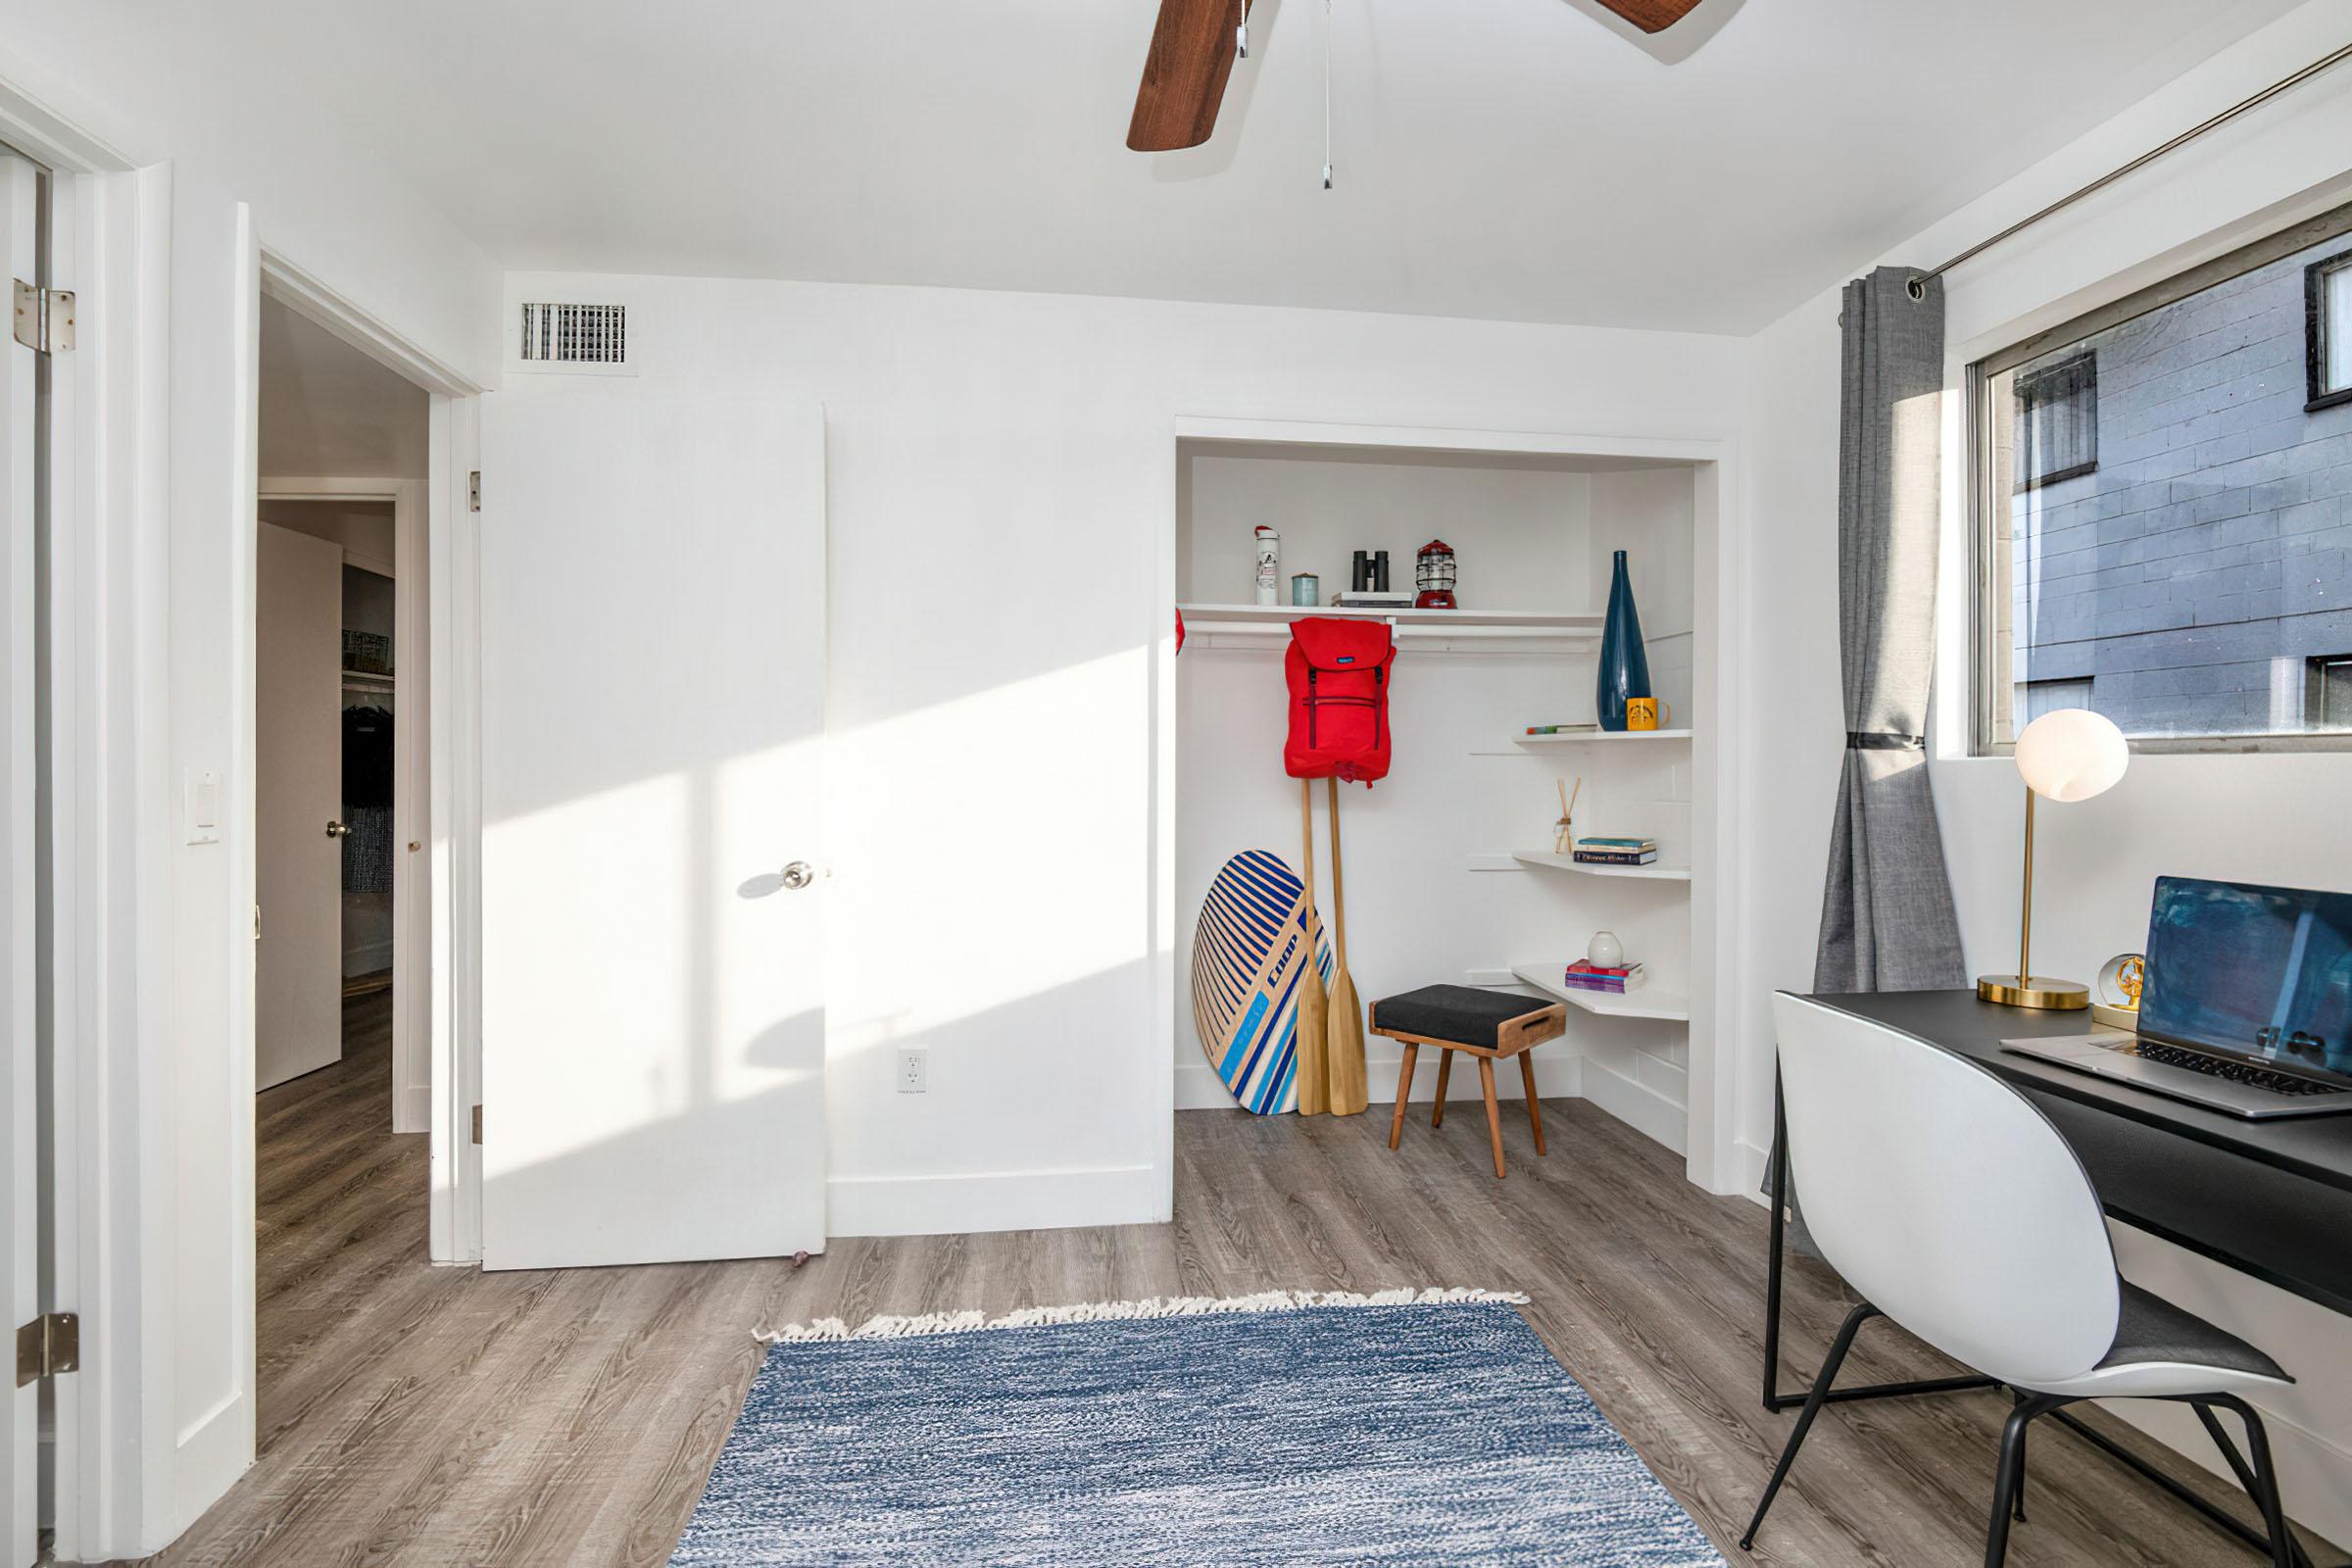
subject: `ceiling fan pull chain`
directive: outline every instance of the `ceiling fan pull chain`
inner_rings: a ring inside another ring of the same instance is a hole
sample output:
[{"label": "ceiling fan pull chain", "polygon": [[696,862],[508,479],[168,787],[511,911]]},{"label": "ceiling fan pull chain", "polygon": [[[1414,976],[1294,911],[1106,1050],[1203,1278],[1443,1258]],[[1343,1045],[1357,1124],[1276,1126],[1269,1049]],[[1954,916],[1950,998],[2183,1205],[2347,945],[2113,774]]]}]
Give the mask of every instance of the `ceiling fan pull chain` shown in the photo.
[{"label": "ceiling fan pull chain", "polygon": [[1324,0],[1326,13],[1323,33],[1323,125],[1325,157],[1322,173],[1323,188],[1327,191],[1334,189],[1334,169],[1331,103],[1332,95],[1332,0]]},{"label": "ceiling fan pull chain", "polygon": [[1239,8],[1239,18],[1237,27],[1237,37],[1238,59],[1247,61],[1250,57],[1250,47],[1248,22],[1249,0],[1237,0]]}]

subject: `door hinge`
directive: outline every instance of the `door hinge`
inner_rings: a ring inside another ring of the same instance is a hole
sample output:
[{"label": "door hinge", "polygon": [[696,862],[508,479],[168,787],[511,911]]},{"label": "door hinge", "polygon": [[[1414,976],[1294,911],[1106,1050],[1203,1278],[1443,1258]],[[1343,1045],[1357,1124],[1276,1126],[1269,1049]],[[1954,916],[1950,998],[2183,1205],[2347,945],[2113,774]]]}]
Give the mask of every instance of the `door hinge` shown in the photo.
[{"label": "door hinge", "polygon": [[468,491],[469,511],[479,513],[481,509],[481,470],[471,470],[468,477]]},{"label": "door hinge", "polygon": [[78,1370],[78,1317],[73,1313],[47,1313],[20,1327],[17,1332],[17,1386],[21,1388],[36,1381]]},{"label": "door hinge", "polygon": [[482,1117],[483,1107],[477,1103],[471,1107],[471,1142],[476,1145],[481,1145],[483,1141],[482,1132]]},{"label": "door hinge", "polygon": [[72,351],[75,342],[75,293],[28,284],[20,279],[14,281],[14,333],[17,341],[41,353]]}]

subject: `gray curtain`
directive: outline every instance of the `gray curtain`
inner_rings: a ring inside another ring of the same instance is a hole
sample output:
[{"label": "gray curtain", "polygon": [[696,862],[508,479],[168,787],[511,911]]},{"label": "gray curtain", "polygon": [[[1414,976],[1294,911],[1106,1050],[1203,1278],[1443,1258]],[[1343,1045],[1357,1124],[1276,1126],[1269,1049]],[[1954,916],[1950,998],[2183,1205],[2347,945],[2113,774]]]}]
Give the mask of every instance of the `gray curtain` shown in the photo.
[{"label": "gray curtain", "polygon": [[1965,984],[1964,962],[1926,762],[1924,737],[1933,673],[1940,502],[1940,411],[1944,357],[1943,297],[1939,279],[1925,279],[1915,299],[1913,270],[1884,268],[1847,285],[1844,295],[1839,503],[1839,604],[1846,738],[1817,953],[1814,991],[1841,993],[1949,988]]},{"label": "gray curtain", "polygon": [[[1933,672],[1939,539],[1943,297],[1939,279],[1921,280],[1921,298],[1909,292],[1917,271],[1884,268],[1848,284],[1843,295],[1839,498],[1839,601],[1845,743],[1817,951],[1814,991],[1823,994],[1953,988],[1967,981],[1926,760],[1924,736]],[[1796,1195],[1789,1192],[1790,1245],[1811,1252]]]}]

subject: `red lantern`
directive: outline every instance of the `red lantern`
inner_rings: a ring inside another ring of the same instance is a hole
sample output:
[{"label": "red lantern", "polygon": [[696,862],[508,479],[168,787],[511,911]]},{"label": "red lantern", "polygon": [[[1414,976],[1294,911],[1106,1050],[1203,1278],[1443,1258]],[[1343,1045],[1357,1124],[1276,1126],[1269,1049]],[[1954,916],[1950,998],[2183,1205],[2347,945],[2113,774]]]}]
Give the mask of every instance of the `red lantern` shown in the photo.
[{"label": "red lantern", "polygon": [[1456,557],[1453,549],[1441,540],[1433,539],[1416,554],[1416,609],[1457,609],[1458,605],[1453,591],[1456,579]]}]

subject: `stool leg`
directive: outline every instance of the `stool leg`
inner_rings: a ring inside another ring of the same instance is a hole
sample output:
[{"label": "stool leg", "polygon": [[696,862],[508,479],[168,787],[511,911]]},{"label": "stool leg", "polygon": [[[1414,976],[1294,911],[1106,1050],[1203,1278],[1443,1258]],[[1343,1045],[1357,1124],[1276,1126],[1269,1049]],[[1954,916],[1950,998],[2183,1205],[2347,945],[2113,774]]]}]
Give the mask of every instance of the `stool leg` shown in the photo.
[{"label": "stool leg", "polygon": [[1407,1041],[1403,1046],[1402,1064],[1394,1108],[1390,1146],[1392,1150],[1398,1149],[1416,1063],[1418,1045]]},{"label": "stool leg", "polygon": [[1447,1097],[1447,1084],[1451,1065],[1455,1053],[1449,1049],[1441,1049],[1440,1065],[1431,1124],[1434,1129],[1441,1126]]},{"label": "stool leg", "polygon": [[1496,1179],[1504,1179],[1504,1160],[1497,1100],[1495,1091],[1492,1058],[1481,1055],[1478,1059]]},{"label": "stool leg", "polygon": [[1536,1151],[1540,1156],[1546,1153],[1535,1072],[1532,1061],[1532,1052],[1521,1052],[1520,1058],[1525,1094]]}]

